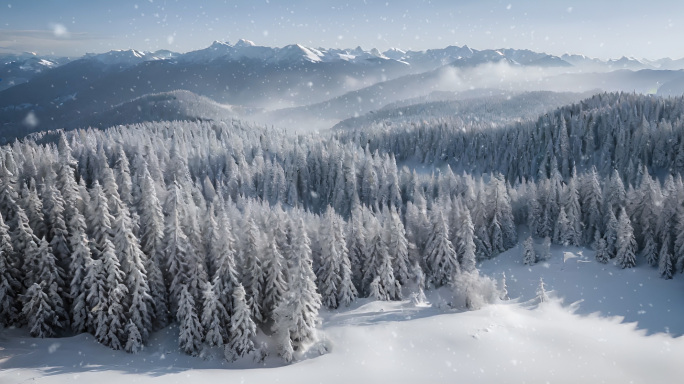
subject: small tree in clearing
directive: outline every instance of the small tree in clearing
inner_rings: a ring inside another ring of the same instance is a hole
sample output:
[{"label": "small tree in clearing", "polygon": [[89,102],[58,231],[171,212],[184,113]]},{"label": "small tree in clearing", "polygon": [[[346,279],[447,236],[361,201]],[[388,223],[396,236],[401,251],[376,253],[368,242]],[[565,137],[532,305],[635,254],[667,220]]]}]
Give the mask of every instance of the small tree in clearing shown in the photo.
[{"label": "small tree in clearing", "polygon": [[502,272],[502,277],[500,285],[500,294],[499,298],[502,300],[509,300],[507,288],[506,277],[505,272]]},{"label": "small tree in clearing", "polygon": [[538,290],[537,291],[537,296],[536,298],[540,304],[541,303],[548,302],[549,298],[546,292],[545,285],[542,278],[540,277]]},{"label": "small tree in clearing", "polygon": [[534,248],[533,240],[531,236],[524,241],[523,246],[523,263],[526,265],[532,265],[536,263],[537,257]]},{"label": "small tree in clearing", "polygon": [[603,264],[607,263],[610,257],[608,253],[608,247],[606,241],[600,234],[599,230],[597,228],[595,235],[595,248],[596,250],[595,257],[597,261]]}]

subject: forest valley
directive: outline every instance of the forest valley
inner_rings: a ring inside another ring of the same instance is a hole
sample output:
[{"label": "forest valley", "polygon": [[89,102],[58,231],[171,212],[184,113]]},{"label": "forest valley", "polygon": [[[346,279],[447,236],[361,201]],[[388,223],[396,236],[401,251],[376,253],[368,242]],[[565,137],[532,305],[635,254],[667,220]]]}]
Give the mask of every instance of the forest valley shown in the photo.
[{"label": "forest valley", "polygon": [[[549,247],[551,243],[594,247],[597,261],[625,268],[647,263],[665,280],[684,269],[684,99],[606,92],[531,119],[494,127],[477,119],[463,120],[456,116],[298,136],[240,121],[154,122],[108,128],[38,133],[0,148],[0,324],[27,327],[33,337],[61,337],[87,332],[104,345],[134,353],[144,347],[152,332],[176,322],[180,349],[191,355],[206,355],[210,349],[222,348],[228,362],[250,355],[257,361],[274,352],[290,363],[315,343],[319,309],[348,306],[359,297],[387,300],[413,299],[417,304],[425,300],[425,291],[447,286],[453,292],[452,307],[477,308],[505,297],[505,283],[479,274],[477,264],[519,244],[518,231],[523,227]],[[548,256],[534,251],[532,236],[523,242],[522,262],[532,265]],[[429,165],[431,172],[417,172],[414,165]]]}]

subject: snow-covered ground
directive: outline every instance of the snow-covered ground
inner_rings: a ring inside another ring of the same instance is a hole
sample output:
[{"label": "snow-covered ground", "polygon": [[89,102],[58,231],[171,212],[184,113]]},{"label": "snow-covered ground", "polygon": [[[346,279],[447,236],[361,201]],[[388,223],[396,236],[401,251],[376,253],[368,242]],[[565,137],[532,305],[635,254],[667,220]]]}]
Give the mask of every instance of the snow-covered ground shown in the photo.
[{"label": "snow-covered ground", "polygon": [[[443,290],[429,294],[433,305],[416,307],[410,302],[373,302],[363,299],[350,308],[322,312],[321,345],[330,349],[328,354],[312,353],[289,366],[276,357],[269,357],[262,365],[244,361],[230,364],[218,358],[204,360],[185,355],[177,350],[175,327],[156,333],[144,351],[136,355],[111,350],[98,344],[88,335],[57,339],[32,339],[25,329],[0,330],[0,384],[28,383],[188,383],[223,382],[258,383],[368,383],[531,382],[570,383],[585,382],[628,383],[671,383],[683,376],[684,334],[684,280],[680,274],[668,281],[659,278],[656,271],[642,265],[630,270],[622,270],[612,265],[602,265],[593,261],[593,251],[579,248],[553,248],[553,257],[548,261],[529,267],[521,263],[521,250],[519,246],[480,266],[482,273],[498,278],[505,271],[511,300],[468,312],[448,309],[438,305],[449,293]],[[534,300],[540,275],[556,300],[540,305]]]}]

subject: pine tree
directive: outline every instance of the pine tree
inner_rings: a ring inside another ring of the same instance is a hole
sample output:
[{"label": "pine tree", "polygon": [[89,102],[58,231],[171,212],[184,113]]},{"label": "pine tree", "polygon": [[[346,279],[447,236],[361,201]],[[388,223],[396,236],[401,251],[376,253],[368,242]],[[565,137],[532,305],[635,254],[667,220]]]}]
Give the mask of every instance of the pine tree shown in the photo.
[{"label": "pine tree", "polygon": [[358,292],[353,282],[353,276],[352,267],[344,236],[343,220],[338,216],[334,222],[334,232],[337,233],[340,239],[339,243],[341,256],[340,259],[340,274],[339,287],[337,291],[338,295],[337,299],[340,306],[349,306],[358,296]]},{"label": "pine tree", "polygon": [[123,281],[125,277],[123,271],[121,271],[119,261],[115,254],[114,247],[109,239],[105,239],[101,255],[102,269],[102,275],[105,280],[102,289],[102,294],[101,298],[98,302],[97,310],[99,314],[95,322],[96,324],[95,337],[99,342],[116,350],[121,349],[124,338],[124,326],[127,322],[124,305],[122,305],[128,293],[127,288]]},{"label": "pine tree", "polygon": [[673,257],[669,250],[669,235],[666,235],[665,241],[662,245],[659,256],[659,262],[658,264],[659,268],[659,272],[662,277],[666,279],[672,279],[674,272],[674,268]]},{"label": "pine tree", "polygon": [[38,337],[42,338],[54,336],[56,331],[63,325],[60,321],[54,307],[55,303],[51,302],[49,295],[44,290],[44,284],[33,283],[28,289],[22,298],[23,303],[22,315],[28,320],[29,332],[32,337]]},{"label": "pine tree", "polygon": [[[101,260],[91,260],[85,264],[85,274],[82,286],[85,293],[85,300],[86,306],[85,311],[85,327],[88,333],[95,335],[101,324],[104,326],[106,321],[105,317],[106,313],[99,309],[106,308],[107,302],[106,280],[103,269],[103,264]],[[76,299],[74,303],[78,304],[80,300]],[[78,326],[76,319],[74,324]]]},{"label": "pine tree", "polygon": [[35,235],[40,238],[48,235],[43,210],[43,202],[39,197],[35,185],[35,180],[31,180],[28,184],[25,184],[21,192],[21,196],[22,204],[30,225]]},{"label": "pine tree", "polygon": [[606,240],[601,236],[599,231],[596,229],[595,237],[596,241],[595,242],[595,257],[597,261],[603,264],[606,264],[610,258],[608,252]]},{"label": "pine tree", "polygon": [[186,353],[193,356],[197,356],[200,351],[203,335],[202,325],[198,317],[194,299],[186,284],[181,284],[180,289],[180,293],[176,317],[179,324],[179,347]]},{"label": "pine tree", "polygon": [[616,248],[616,256],[618,265],[622,268],[631,268],[635,266],[636,262],[636,251],[637,245],[635,240],[631,223],[624,209],[621,209],[618,224]]},{"label": "pine tree", "polygon": [[167,280],[169,285],[168,290],[170,297],[170,310],[174,313],[178,311],[178,306],[182,286],[187,285],[190,279],[187,263],[189,262],[189,241],[182,228],[179,216],[180,197],[178,184],[176,182],[171,188],[167,197],[165,227],[164,234],[165,250],[166,270]]},{"label": "pine tree", "polygon": [[219,214],[221,231],[220,242],[217,244],[218,248],[215,253],[215,266],[216,270],[212,280],[213,285],[218,299],[226,311],[227,317],[222,320],[223,337],[225,342],[228,336],[227,331],[230,327],[229,318],[233,312],[233,308],[232,297],[234,290],[240,283],[235,266],[234,238],[233,238],[231,225],[225,210]]},{"label": "pine tree", "polygon": [[62,267],[65,268],[69,265],[69,261],[72,251],[69,246],[68,240],[69,234],[64,216],[64,201],[60,192],[55,186],[53,181],[48,181],[46,186],[45,207],[45,216],[48,227],[48,231],[47,238],[55,256]]},{"label": "pine tree", "polygon": [[[366,265],[364,268],[364,276],[363,280],[366,291],[370,296],[380,300],[393,300],[401,298],[401,288],[394,276],[391,260],[383,236],[383,232],[376,218],[369,223],[370,237],[368,240],[368,257]],[[371,295],[371,284],[376,280],[376,287],[377,291],[375,295]]]},{"label": "pine tree", "polygon": [[64,271],[57,265],[57,261],[44,237],[39,242],[37,246],[29,248],[24,266],[25,270],[24,274],[25,278],[25,282],[29,287],[36,283],[41,285],[41,288],[48,297],[49,304],[55,317],[54,324],[67,325],[68,317],[63,298],[64,294]]},{"label": "pine tree", "polygon": [[608,217],[605,234],[606,246],[606,251],[608,255],[611,259],[616,257],[617,251],[618,227],[618,222],[616,216],[611,208],[608,212]]},{"label": "pine tree", "polygon": [[458,262],[456,253],[449,239],[448,227],[440,209],[434,209],[432,213],[432,230],[427,242],[425,256],[425,262],[429,269],[430,277],[434,285],[437,287],[444,285],[450,282],[454,274],[460,273],[460,268]]},{"label": "pine tree", "polygon": [[69,238],[69,243],[72,250],[71,257],[71,262],[69,267],[71,279],[70,283],[71,313],[71,325],[73,330],[77,333],[85,332],[88,328],[88,317],[90,316],[87,301],[87,297],[90,287],[86,281],[87,267],[93,261],[89,241],[85,233],[86,227],[85,220],[80,211],[76,210],[73,214],[71,227],[73,231]]},{"label": "pine tree", "polygon": [[143,349],[143,339],[136,325],[133,320],[129,320],[128,324],[126,325],[125,332],[127,336],[127,340],[124,348],[126,352],[131,353],[137,353]]},{"label": "pine tree", "polygon": [[338,288],[340,284],[340,267],[342,255],[340,254],[344,245],[344,239],[342,235],[336,232],[334,223],[335,217],[332,209],[329,205],[326,211],[322,218],[320,233],[320,243],[321,249],[319,270],[317,276],[318,284],[322,299],[322,305],[333,309],[338,307]]},{"label": "pine tree", "polygon": [[554,229],[554,242],[561,245],[569,245],[572,238],[572,230],[567,216],[564,207],[561,207],[559,212],[558,219]]},{"label": "pine tree", "polygon": [[409,266],[408,243],[404,227],[399,216],[397,209],[392,207],[386,220],[384,228],[384,235],[392,263],[393,271],[396,279],[401,285],[405,285],[410,280]]},{"label": "pine tree", "polygon": [[135,329],[142,337],[142,342],[146,341],[152,328],[152,320],[151,313],[152,301],[145,268],[146,257],[140,248],[138,240],[130,227],[130,219],[128,215],[128,209],[123,205],[116,205],[114,213],[115,217],[112,226],[114,249],[121,263],[121,269],[125,276],[124,282],[127,289],[128,295],[124,303],[127,313],[127,318],[134,323]]},{"label": "pine tree", "polygon": [[505,272],[502,272],[502,278],[501,278],[499,298],[501,300],[509,300],[508,291],[507,289],[506,276]]},{"label": "pine tree", "polygon": [[262,250],[261,235],[253,219],[249,217],[246,230],[246,237],[242,257],[243,266],[242,280],[247,296],[247,304],[251,310],[252,316],[256,322],[262,323],[265,319],[264,318],[263,300],[264,274],[261,255]]},{"label": "pine tree", "polygon": [[20,280],[22,275],[16,265],[17,263],[14,259],[14,254],[9,233],[9,228],[4,222],[2,215],[0,213],[0,324],[8,326],[17,320],[18,312],[19,297],[22,287]]},{"label": "pine tree", "polygon": [[578,246],[582,243],[582,216],[580,204],[580,198],[579,191],[577,187],[577,183],[576,168],[573,171],[573,176],[569,181],[564,190],[564,207],[568,222],[567,244]]},{"label": "pine tree", "polygon": [[526,265],[532,265],[536,263],[537,259],[536,253],[534,249],[534,245],[532,237],[530,235],[523,244],[523,263]]},{"label": "pine tree", "polygon": [[[315,278],[312,268],[310,241],[304,227],[304,222],[300,219],[294,228],[291,253],[291,269],[290,274],[291,278],[289,290],[284,299],[274,312],[274,322],[273,329],[274,333],[281,335],[289,333],[289,340],[293,351],[299,351],[315,339],[315,325],[321,303],[321,297],[316,289]],[[281,343],[278,350],[282,352],[290,350],[289,346],[281,344],[286,342],[288,338],[281,336]]]},{"label": "pine tree", "polygon": [[546,292],[545,285],[542,278],[540,277],[538,289],[536,293],[537,293],[537,299],[540,304],[549,301],[549,298]]},{"label": "pine tree", "polygon": [[603,197],[596,168],[593,166],[591,173],[586,179],[582,189],[584,192],[582,202],[582,221],[584,224],[584,243],[589,244],[595,234],[595,232],[603,227],[602,223],[603,221],[602,217]]},{"label": "pine tree", "polygon": [[206,282],[203,291],[203,300],[201,322],[202,327],[205,332],[205,335],[204,339],[210,347],[221,346],[225,343],[224,335],[226,335],[224,328],[224,324],[228,317],[228,313],[216,294],[214,285]]},{"label": "pine tree", "polygon": [[684,207],[679,206],[677,210],[675,229],[676,236],[674,243],[673,255],[676,261],[675,266],[677,271],[681,273],[684,272]]},{"label": "pine tree", "polygon": [[98,181],[95,181],[90,193],[90,202],[88,208],[87,222],[90,235],[93,241],[93,258],[100,259],[104,250],[106,240],[111,241],[111,225],[113,218],[110,212],[107,198]]},{"label": "pine tree", "polygon": [[[513,247],[517,242],[517,236],[509,197],[506,186],[502,175],[498,174],[493,177],[490,186],[490,195],[488,199],[489,203],[492,208],[492,219],[490,229],[493,249],[502,252]],[[498,241],[498,235],[494,235],[500,230],[501,241]]]},{"label": "pine tree", "polygon": [[143,161],[139,175],[140,191],[136,203],[139,212],[140,232],[140,247],[146,256],[144,265],[147,275],[151,299],[151,303],[155,328],[159,329],[167,324],[169,314],[167,294],[162,270],[164,253],[164,218],[160,203],[158,199],[154,182],[148,170],[147,163]]},{"label": "pine tree", "polygon": [[653,230],[649,228],[644,234],[644,246],[641,252],[641,257],[646,260],[649,265],[654,266],[658,266],[659,262],[658,246],[654,237]]},{"label": "pine tree", "polygon": [[287,290],[284,271],[285,267],[285,261],[276,244],[275,239],[271,239],[265,249],[263,269],[264,273],[264,279],[263,308],[265,315],[265,319],[270,319],[274,310],[282,300],[283,296]]},{"label": "pine tree", "polygon": [[457,243],[455,244],[455,248],[460,264],[461,270],[465,272],[472,272],[476,270],[476,247],[474,239],[474,228],[469,211],[466,207],[461,214],[461,221],[456,232]]},{"label": "pine tree", "polygon": [[352,280],[355,286],[358,290],[363,288],[363,278],[364,272],[363,267],[366,263],[367,255],[366,232],[363,225],[362,210],[358,202],[358,198],[356,198],[352,205],[351,217],[350,217],[347,228],[347,245],[352,271]]},{"label": "pine tree", "polygon": [[256,334],[256,326],[251,316],[251,310],[246,301],[246,293],[242,285],[238,285],[233,292],[234,311],[231,317],[230,329],[229,333],[230,337],[228,342],[225,347],[225,358],[229,361],[234,361],[251,353],[255,350],[254,342],[253,340]]}]

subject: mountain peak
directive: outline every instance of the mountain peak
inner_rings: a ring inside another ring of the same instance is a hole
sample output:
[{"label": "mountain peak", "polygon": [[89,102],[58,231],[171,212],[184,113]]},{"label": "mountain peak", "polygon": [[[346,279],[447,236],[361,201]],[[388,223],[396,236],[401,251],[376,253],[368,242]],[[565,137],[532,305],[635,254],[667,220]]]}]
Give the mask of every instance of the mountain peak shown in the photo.
[{"label": "mountain peak", "polygon": [[235,47],[252,47],[256,45],[255,43],[249,40],[244,39],[240,39],[234,46]]}]

